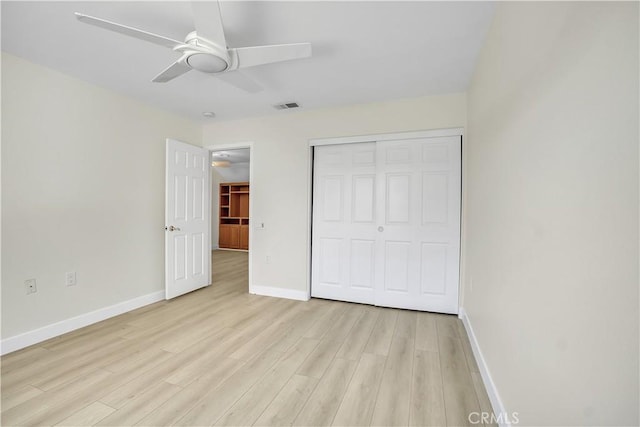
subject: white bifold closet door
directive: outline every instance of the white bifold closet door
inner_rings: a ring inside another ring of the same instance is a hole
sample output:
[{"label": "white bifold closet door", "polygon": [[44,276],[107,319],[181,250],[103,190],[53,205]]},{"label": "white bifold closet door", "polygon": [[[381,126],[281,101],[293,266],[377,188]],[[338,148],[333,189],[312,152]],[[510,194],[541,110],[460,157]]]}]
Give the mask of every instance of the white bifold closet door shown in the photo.
[{"label": "white bifold closet door", "polygon": [[312,296],[316,297],[386,306],[446,313],[458,313],[461,176],[461,136],[451,136],[348,144],[316,146],[314,155],[312,262]]}]

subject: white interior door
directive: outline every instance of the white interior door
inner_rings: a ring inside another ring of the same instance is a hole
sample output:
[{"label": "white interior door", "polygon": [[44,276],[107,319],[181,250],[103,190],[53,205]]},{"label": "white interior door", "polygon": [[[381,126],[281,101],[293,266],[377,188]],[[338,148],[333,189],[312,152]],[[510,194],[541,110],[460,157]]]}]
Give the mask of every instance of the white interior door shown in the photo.
[{"label": "white interior door", "polygon": [[320,146],[315,148],[314,157],[312,258],[312,296],[393,307],[457,314],[458,308],[461,175],[461,137],[454,136]]},{"label": "white interior door", "polygon": [[166,147],[165,248],[165,279],[166,299],[170,299],[211,284],[210,227],[210,204],[208,151],[202,148],[167,138]]},{"label": "white interior door", "polygon": [[376,237],[376,215],[375,198],[376,176],[376,143],[361,143],[316,147],[314,154],[312,278],[312,296],[316,297],[374,304],[374,270]]},{"label": "white interior door", "polygon": [[376,305],[448,313],[458,313],[461,181],[461,138],[457,136],[377,142],[378,209],[379,227],[376,266]]}]

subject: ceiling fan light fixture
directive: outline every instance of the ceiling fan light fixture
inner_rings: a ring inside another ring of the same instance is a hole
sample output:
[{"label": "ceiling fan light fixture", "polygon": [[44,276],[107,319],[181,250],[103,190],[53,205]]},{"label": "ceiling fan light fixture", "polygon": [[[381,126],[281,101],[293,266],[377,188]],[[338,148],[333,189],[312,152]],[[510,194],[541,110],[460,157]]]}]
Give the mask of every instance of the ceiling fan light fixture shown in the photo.
[{"label": "ceiling fan light fixture", "polygon": [[215,113],[213,112],[203,112],[202,115],[207,118],[213,118],[215,117]]},{"label": "ceiling fan light fixture", "polygon": [[221,58],[217,56],[211,54],[203,53],[194,53],[187,58],[186,61],[190,67],[199,71],[206,73],[218,73],[224,71],[228,68],[228,63]]}]

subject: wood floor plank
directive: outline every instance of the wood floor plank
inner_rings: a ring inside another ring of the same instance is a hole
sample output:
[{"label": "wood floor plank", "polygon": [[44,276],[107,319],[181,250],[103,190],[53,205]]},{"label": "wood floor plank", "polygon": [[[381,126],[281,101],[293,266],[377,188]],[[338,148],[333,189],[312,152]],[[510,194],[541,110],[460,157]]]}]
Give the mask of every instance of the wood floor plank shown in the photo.
[{"label": "wood floor plank", "polygon": [[409,413],[411,390],[408,386],[412,381],[412,376],[414,352],[414,339],[403,336],[408,332],[403,328],[400,332],[401,337],[396,335],[393,339],[386,362],[372,417],[371,425],[382,426],[406,426],[409,421]]},{"label": "wood floor plank", "polygon": [[91,389],[105,380],[110,379],[111,373],[99,369],[39,395],[12,408],[2,412],[3,425],[53,425],[92,402],[83,402],[82,397]]},{"label": "wood floor plank", "polygon": [[416,335],[417,313],[416,311],[404,310],[398,310],[398,316],[394,333],[396,337],[397,336],[407,338],[414,340]]},{"label": "wood floor plank", "polygon": [[316,378],[321,378],[340,348],[351,330],[364,311],[361,307],[354,307],[352,310],[348,310],[335,322],[326,335],[319,344],[304,362],[298,371],[299,374]]},{"label": "wood floor plank", "polygon": [[146,346],[142,346],[136,348],[136,352],[125,358],[119,359],[103,365],[102,368],[114,373],[127,372],[139,372],[150,364],[157,363],[166,359],[172,356],[172,354],[156,347],[157,346],[144,347]]},{"label": "wood floor plank", "polygon": [[283,386],[296,371],[309,354],[313,351],[318,344],[318,340],[307,339],[303,338],[286,354],[282,357],[268,374],[251,388],[217,421],[215,425],[236,426],[252,425],[271,402]]},{"label": "wood floor plank", "polygon": [[415,346],[417,350],[426,351],[432,351],[439,352],[438,343],[438,336],[436,326],[436,315],[432,313],[422,312],[417,313],[416,338]]},{"label": "wood floor plank", "polygon": [[13,353],[11,353],[2,357],[1,369],[0,371],[3,376],[7,374],[13,370],[23,368],[31,365],[38,361],[46,360],[51,357],[51,352],[44,347],[36,346],[31,346]]},{"label": "wood floor plank", "polygon": [[[75,378],[82,376],[88,372],[95,370],[95,361],[98,353],[93,351],[74,357],[70,357],[48,369],[47,372],[41,373],[36,381],[31,384],[43,390],[49,390],[57,386],[65,383]],[[118,338],[113,341],[105,345],[103,349],[99,354],[100,359],[103,363],[113,357],[117,357],[118,353],[130,346],[130,343],[122,339]]]},{"label": "wood floor plank", "polygon": [[104,395],[100,399],[100,401],[114,408],[120,408],[155,384],[160,380],[162,380],[183,363],[186,357],[178,358],[178,356],[163,352],[157,359],[149,362],[144,371],[140,372],[136,372],[123,383],[109,391],[105,391]]},{"label": "wood floor plank", "polygon": [[472,379],[467,364],[461,341],[457,338],[446,335],[439,336],[440,360],[444,383],[466,384],[472,386]]},{"label": "wood floor plank", "polygon": [[352,360],[358,360],[360,357],[369,339],[378,318],[380,312],[377,310],[368,309],[354,326],[336,355],[336,357]]},{"label": "wood floor plank", "polygon": [[217,389],[222,383],[233,375],[244,366],[244,362],[235,359],[225,358],[217,367],[209,371],[205,371],[197,378],[186,386],[168,401],[141,420],[136,424],[147,426],[160,426],[171,425],[181,418],[205,395],[212,390]]},{"label": "wood floor plank", "polygon": [[470,344],[469,338],[465,329],[460,321],[458,329],[459,335],[463,348],[467,362],[468,367],[471,373],[480,373],[475,359],[473,355],[473,351]]},{"label": "wood floor plank", "polygon": [[195,381],[202,377],[204,372],[207,377],[218,378],[220,383],[231,375],[245,363],[239,360],[227,357],[223,358],[217,355],[213,356],[205,353],[203,357],[197,359],[194,363],[190,363],[180,367],[165,379],[166,382],[184,387],[188,386],[191,382]]},{"label": "wood floor plank", "polygon": [[378,355],[387,356],[393,336],[398,315],[398,310],[390,309],[382,309],[377,321],[371,334],[368,342],[364,350],[365,353],[378,354]]},{"label": "wood floor plank", "polygon": [[55,425],[58,426],[66,426],[70,427],[79,426],[92,426],[99,422],[117,410],[99,402],[95,402],[78,411],[64,420]]},{"label": "wood floor plank", "polygon": [[[480,374],[473,371],[471,374],[474,387],[480,408],[483,413],[487,413],[489,414],[493,413],[493,409],[485,387],[482,378]],[[491,424],[484,424],[487,425],[494,426],[498,425],[494,422],[489,423]]]},{"label": "wood floor plank", "polygon": [[[288,333],[294,322],[303,312],[301,305],[295,305],[276,321],[262,328],[259,334],[249,340],[230,354],[229,357],[247,361],[256,355],[255,354],[281,340]],[[284,351],[289,350],[286,347]]]},{"label": "wood floor plank", "polygon": [[317,379],[300,375],[294,375],[284,386],[254,424],[258,426],[290,426],[314,389],[318,381]]},{"label": "wood floor plank", "polygon": [[473,425],[469,419],[469,414],[480,412],[480,407],[473,385],[467,384],[447,383],[445,380],[444,387],[444,397],[447,422],[447,426],[471,426]]},{"label": "wood floor plank", "polygon": [[458,320],[456,316],[452,315],[438,314],[436,317],[436,324],[439,336],[448,336],[452,337],[459,338],[458,329]]},{"label": "wood floor plank", "polygon": [[1,407],[3,411],[10,409],[39,395],[43,393],[43,391],[37,388],[30,385],[26,385],[15,389],[10,392],[3,392],[2,394]]},{"label": "wood floor plank", "polygon": [[206,393],[181,417],[174,423],[175,425],[186,426],[208,426],[212,425],[243,395],[258,381],[263,377],[282,356],[281,352],[267,351],[248,363],[216,388]]},{"label": "wood floor plank", "polygon": [[437,352],[417,350],[415,352],[413,375],[412,380],[409,426],[441,426],[446,425],[446,417],[445,413],[443,384],[439,356]]},{"label": "wood floor plank", "polygon": [[146,391],[146,392],[131,400],[125,405],[97,423],[98,426],[127,426],[132,425],[144,417],[163,404],[182,389],[181,387],[161,381]]},{"label": "wood floor plank", "polygon": [[355,372],[350,382],[334,419],[332,425],[337,426],[365,426],[370,424],[371,419],[381,378],[383,374],[386,357],[368,353],[363,353]]},{"label": "wood floor plank", "polygon": [[334,302],[327,307],[321,319],[316,323],[303,335],[305,338],[320,339],[324,336],[331,327],[337,318],[339,318],[346,310],[348,306],[347,304]]},{"label": "wood floor plank", "polygon": [[318,384],[293,424],[297,426],[325,426],[331,424],[341,402],[347,387],[357,366],[357,362],[352,360],[336,358]]}]

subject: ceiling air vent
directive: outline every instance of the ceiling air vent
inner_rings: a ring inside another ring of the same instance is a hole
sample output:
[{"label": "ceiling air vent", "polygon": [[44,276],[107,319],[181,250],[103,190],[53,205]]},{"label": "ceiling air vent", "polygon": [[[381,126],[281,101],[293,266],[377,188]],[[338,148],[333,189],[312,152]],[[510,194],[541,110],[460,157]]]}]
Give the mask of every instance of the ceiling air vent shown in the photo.
[{"label": "ceiling air vent", "polygon": [[278,110],[291,109],[295,108],[299,108],[299,104],[295,102],[290,102],[292,103],[286,103],[274,105],[273,107]]}]

